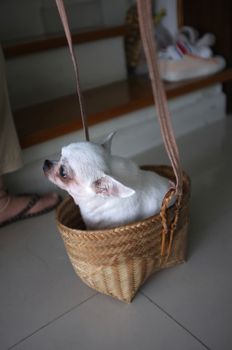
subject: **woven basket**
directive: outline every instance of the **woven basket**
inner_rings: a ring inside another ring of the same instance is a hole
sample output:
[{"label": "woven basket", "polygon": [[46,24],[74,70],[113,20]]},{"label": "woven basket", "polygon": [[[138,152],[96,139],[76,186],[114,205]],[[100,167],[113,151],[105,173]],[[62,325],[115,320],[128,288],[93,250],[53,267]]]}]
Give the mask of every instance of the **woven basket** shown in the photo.
[{"label": "woven basket", "polygon": [[[128,69],[132,72],[137,66],[142,52],[142,44],[140,34],[138,15],[137,9],[136,5],[132,5],[128,10],[126,15],[125,22],[126,31],[125,38],[125,51]],[[157,14],[153,15],[153,21],[154,25],[158,25],[166,13],[164,9],[161,9]]]},{"label": "woven basket", "polygon": [[[182,170],[178,149],[172,127],[165,91],[159,75],[158,61],[154,39],[154,27],[151,0],[137,0],[138,22],[145,55],[147,60],[153,95],[155,101],[159,123],[165,147],[172,166],[149,166],[145,169],[153,171],[172,180],[175,188],[170,189],[164,197],[160,213],[144,220],[108,230],[86,231],[79,210],[71,198],[66,199],[57,210],[57,222],[68,254],[75,271],[86,284],[98,291],[127,302],[131,301],[139,288],[151,274],[161,269],[179,264],[185,260],[186,246],[186,240],[189,218],[190,181],[188,177]],[[55,0],[61,17],[67,39],[75,73],[78,96],[86,140],[89,141],[87,122],[83,104],[80,86],[78,68],[64,5],[63,0]],[[168,208],[168,204],[175,193],[176,201],[172,207]],[[139,51],[136,43],[136,56]]]},{"label": "woven basket", "polygon": [[[76,273],[87,285],[98,291],[126,302],[131,302],[140,286],[144,283],[151,274],[164,268],[170,267],[181,263],[185,260],[186,250],[186,239],[189,220],[190,181],[187,175],[183,172],[183,195],[181,200],[179,216],[177,226],[175,230],[172,244],[170,254],[167,253],[168,248],[169,234],[167,234],[164,254],[161,257],[161,250],[163,230],[162,216],[158,214],[141,221],[107,230],[93,231],[86,231],[82,220],[79,209],[70,197],[64,200],[57,210],[57,224],[65,245],[68,255]],[[145,169],[153,171],[172,180],[175,179],[172,168],[168,166],[146,166]],[[174,206],[167,210],[167,223],[170,228],[174,215]]]}]

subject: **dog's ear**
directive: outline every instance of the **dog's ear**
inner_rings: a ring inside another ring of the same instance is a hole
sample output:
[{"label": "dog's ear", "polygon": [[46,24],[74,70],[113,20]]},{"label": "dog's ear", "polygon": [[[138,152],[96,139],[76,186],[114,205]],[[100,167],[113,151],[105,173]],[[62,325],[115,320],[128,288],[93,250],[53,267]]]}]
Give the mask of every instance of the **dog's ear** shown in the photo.
[{"label": "dog's ear", "polygon": [[130,196],[134,194],[135,192],[134,190],[124,185],[112,177],[108,175],[106,175],[101,178],[97,180],[93,183],[93,188],[96,194],[99,194],[103,196],[110,197],[112,196],[117,197],[125,198]]},{"label": "dog's ear", "polygon": [[113,131],[115,132],[111,132],[106,138],[101,145],[102,145],[103,148],[110,153],[111,152],[111,148],[112,140],[117,131]]}]

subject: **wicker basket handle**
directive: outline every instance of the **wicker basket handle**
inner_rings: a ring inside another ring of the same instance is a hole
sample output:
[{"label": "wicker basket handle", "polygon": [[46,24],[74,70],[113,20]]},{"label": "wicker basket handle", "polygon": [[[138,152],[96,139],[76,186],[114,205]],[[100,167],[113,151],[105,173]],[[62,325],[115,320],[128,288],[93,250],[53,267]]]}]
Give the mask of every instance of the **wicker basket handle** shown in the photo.
[{"label": "wicker basket handle", "polygon": [[182,193],[182,186],[183,180],[182,175],[182,171],[178,149],[172,126],[165,90],[159,74],[157,54],[154,38],[154,26],[152,16],[152,0],[137,0],[138,16],[141,38],[147,62],[153,94],[157,110],[157,114],[163,139],[166,150],[174,171],[176,180],[175,191],[174,191],[176,195],[181,197]]}]

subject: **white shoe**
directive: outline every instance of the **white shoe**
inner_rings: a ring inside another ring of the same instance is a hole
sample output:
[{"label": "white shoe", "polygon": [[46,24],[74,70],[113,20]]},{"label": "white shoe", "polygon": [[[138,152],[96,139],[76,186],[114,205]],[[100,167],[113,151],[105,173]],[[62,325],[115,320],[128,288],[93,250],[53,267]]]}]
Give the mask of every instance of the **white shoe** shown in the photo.
[{"label": "white shoe", "polygon": [[175,82],[195,78],[211,75],[223,69],[226,64],[224,58],[220,56],[215,56],[211,58],[204,58],[187,55],[185,55],[180,59],[176,60],[172,59],[159,58],[159,66],[161,77],[164,81]]}]

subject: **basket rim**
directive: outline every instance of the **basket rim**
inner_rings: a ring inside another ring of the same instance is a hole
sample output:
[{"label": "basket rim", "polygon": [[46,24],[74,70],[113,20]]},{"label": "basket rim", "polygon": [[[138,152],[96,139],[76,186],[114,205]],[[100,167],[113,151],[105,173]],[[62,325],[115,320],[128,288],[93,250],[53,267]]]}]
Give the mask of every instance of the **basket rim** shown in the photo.
[{"label": "basket rim", "polygon": [[[111,228],[107,228],[99,230],[86,230],[75,228],[71,228],[61,223],[59,219],[60,212],[62,212],[62,210],[69,202],[73,202],[73,197],[69,196],[63,200],[56,210],[56,221],[59,228],[63,231],[68,231],[72,234],[78,236],[82,236],[83,239],[92,239],[97,235],[99,239],[101,236],[105,239],[108,235],[111,237],[114,235],[118,235],[126,230],[136,229],[154,222],[160,221],[160,212],[154,215],[143,219],[138,221],[132,222],[124,225],[118,226]],[[190,179],[186,172],[182,170],[183,174],[183,188],[186,188],[188,190],[183,191],[182,203],[190,191]],[[150,168],[150,169],[173,170],[171,166],[163,165],[145,165],[140,167],[146,169]],[[168,210],[168,212],[172,211],[173,205]]]}]

